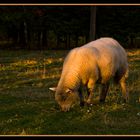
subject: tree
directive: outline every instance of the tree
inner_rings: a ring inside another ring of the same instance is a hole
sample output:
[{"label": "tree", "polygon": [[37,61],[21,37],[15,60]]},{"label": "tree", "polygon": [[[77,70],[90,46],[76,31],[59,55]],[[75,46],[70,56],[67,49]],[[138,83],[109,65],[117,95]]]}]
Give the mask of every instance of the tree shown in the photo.
[{"label": "tree", "polygon": [[116,6],[110,7],[112,6],[90,6],[92,7],[86,6],[82,7],[76,6],[37,6],[29,7],[25,6],[13,7],[2,6],[0,9],[0,48],[7,48],[32,49],[69,49],[80,46],[84,44],[97,38],[104,37],[112,37],[118,40],[123,45],[127,47],[131,46],[134,47],[135,43],[135,38],[140,36],[140,7],[128,7]]},{"label": "tree", "polygon": [[96,6],[91,6],[90,11],[91,9],[90,14],[90,41],[95,40],[96,36]]}]

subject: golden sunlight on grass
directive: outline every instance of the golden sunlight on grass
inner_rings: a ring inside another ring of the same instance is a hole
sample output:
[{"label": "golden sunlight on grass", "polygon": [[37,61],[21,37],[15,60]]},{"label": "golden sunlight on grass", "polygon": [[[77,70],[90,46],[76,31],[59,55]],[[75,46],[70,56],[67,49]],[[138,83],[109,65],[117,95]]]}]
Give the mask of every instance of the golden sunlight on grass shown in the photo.
[{"label": "golden sunlight on grass", "polygon": [[50,64],[56,62],[62,62],[64,60],[61,58],[56,59],[58,58],[46,58],[48,59],[44,59],[44,63],[46,64]]},{"label": "golden sunlight on grass", "polygon": [[130,51],[127,51],[129,63],[130,62],[134,61],[132,62],[136,61],[139,61],[140,59],[140,50],[129,50]]},{"label": "golden sunlight on grass", "polygon": [[136,49],[138,50],[127,50],[128,57],[129,56],[136,56],[140,55],[140,50]]},{"label": "golden sunlight on grass", "polygon": [[[61,112],[55,101],[53,93],[48,89],[51,87],[57,86],[62,70],[64,59],[68,51],[54,51],[49,50],[42,52],[38,51],[34,51],[28,52],[19,51],[17,57],[17,52],[6,51],[5,53],[1,52],[0,59],[0,104],[0,134],[17,134],[21,135],[36,134],[99,134],[139,134],[140,126],[139,127],[140,121],[139,117],[140,111],[140,50],[127,50],[129,65],[129,77],[127,81],[128,86],[130,95],[130,103],[125,105],[122,101],[122,96],[120,88],[112,83],[111,83],[108,94],[106,100],[105,104],[100,104],[99,101],[100,86],[96,85],[93,101],[94,101],[93,106],[89,107],[89,106],[80,107],[79,104],[73,108],[68,113]],[[86,94],[86,91],[83,92]]]}]

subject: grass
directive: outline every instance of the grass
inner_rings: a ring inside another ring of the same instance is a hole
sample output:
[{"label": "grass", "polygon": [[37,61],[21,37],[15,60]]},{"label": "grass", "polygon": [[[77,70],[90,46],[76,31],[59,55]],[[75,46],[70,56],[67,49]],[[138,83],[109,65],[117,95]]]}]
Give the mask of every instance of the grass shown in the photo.
[{"label": "grass", "polygon": [[[122,101],[121,92],[119,88],[111,84],[109,92],[105,104],[101,104],[97,103],[91,107],[86,107],[80,108],[80,106],[76,106],[68,112],[61,112],[58,107],[54,99],[54,95],[50,90],[49,92],[49,87],[55,86],[59,80],[63,61],[68,51],[4,51],[0,50],[0,135],[140,135],[140,68],[140,50],[128,50],[129,65],[130,69],[128,81],[127,83],[129,88],[130,96],[130,103],[125,105]],[[95,92],[94,101],[97,101],[99,94],[100,89],[98,85]]]}]

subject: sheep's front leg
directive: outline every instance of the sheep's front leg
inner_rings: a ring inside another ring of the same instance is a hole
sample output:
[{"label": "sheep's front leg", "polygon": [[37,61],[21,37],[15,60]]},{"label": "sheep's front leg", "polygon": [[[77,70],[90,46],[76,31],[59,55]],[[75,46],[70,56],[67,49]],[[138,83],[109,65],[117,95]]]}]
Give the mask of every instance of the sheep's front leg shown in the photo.
[{"label": "sheep's front leg", "polygon": [[82,92],[82,89],[80,87],[78,91],[79,92],[80,104],[80,106],[84,106],[84,100]]},{"label": "sheep's front leg", "polygon": [[87,84],[88,92],[87,90],[88,94],[87,104],[91,104],[92,102],[93,95],[94,93],[95,82],[93,80],[89,80],[88,85]]}]

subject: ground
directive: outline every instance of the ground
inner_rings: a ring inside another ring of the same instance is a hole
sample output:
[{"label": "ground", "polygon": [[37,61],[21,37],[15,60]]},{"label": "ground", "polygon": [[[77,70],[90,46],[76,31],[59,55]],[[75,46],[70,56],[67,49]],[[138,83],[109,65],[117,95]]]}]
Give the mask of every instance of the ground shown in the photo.
[{"label": "ground", "polygon": [[123,104],[121,92],[120,87],[113,84],[111,84],[105,103],[101,104],[97,102],[98,96],[99,96],[100,86],[97,85],[94,97],[95,104],[91,107],[86,106],[82,108],[78,105],[73,108],[68,112],[61,112],[54,99],[54,95],[50,90],[49,92],[49,87],[56,86],[58,82],[62,68],[63,61],[68,51],[53,51],[49,50],[43,51],[0,51],[0,135],[68,135],[133,135],[140,135],[140,50],[137,49],[133,50],[127,50],[129,63],[129,77],[127,83],[129,89],[130,95],[130,102],[127,104]]}]

